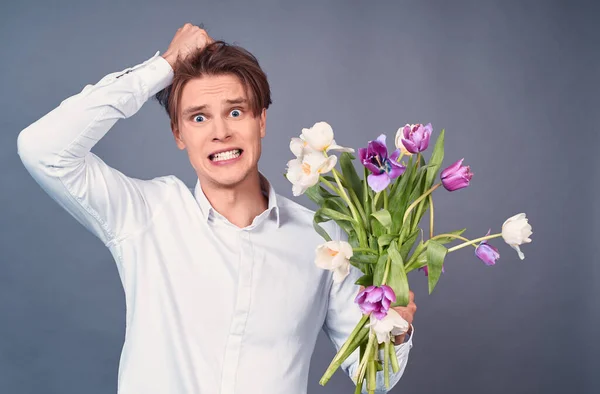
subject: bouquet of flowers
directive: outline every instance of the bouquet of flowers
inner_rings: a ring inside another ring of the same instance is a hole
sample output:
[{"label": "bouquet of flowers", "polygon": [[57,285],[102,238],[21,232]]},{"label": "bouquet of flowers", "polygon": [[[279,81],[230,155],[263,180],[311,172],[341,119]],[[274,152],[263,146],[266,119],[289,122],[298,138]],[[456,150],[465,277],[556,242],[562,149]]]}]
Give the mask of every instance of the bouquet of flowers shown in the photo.
[{"label": "bouquet of flowers", "polygon": [[[409,287],[407,273],[416,269],[423,270],[428,279],[429,293],[433,291],[444,269],[443,264],[447,254],[469,246],[475,247],[474,254],[487,265],[494,265],[499,256],[498,249],[487,242],[492,238],[501,237],[524,259],[519,245],[531,242],[532,229],[524,212],[513,216],[503,223],[501,232],[470,240],[462,236],[465,229],[434,235],[434,209],[432,193],[441,186],[451,192],[468,187],[473,175],[469,166],[463,165],[463,159],[458,160],[438,174],[444,157],[444,130],[440,131],[428,162],[422,155],[428,148],[432,132],[432,124],[408,124],[398,130],[395,139],[396,149],[388,155],[385,133],[369,142],[367,148],[360,148],[358,154],[363,173],[360,178],[354,165],[353,149],[340,146],[335,142],[332,127],[325,122],[318,122],[313,127],[303,129],[299,138],[291,138],[290,149],[296,157],[287,163],[286,178],[293,184],[293,196],[305,194],[320,207],[315,213],[313,223],[315,229],[326,241],[316,249],[315,265],[333,271],[333,281],[340,282],[349,274],[350,264],[361,270],[363,274],[354,284],[364,287],[355,300],[363,315],[353,331],[339,350],[319,383],[324,386],[346,358],[359,348],[359,364],[354,379],[359,393],[366,377],[368,391],[375,391],[375,374],[383,369],[385,384],[389,389],[389,368],[398,373],[399,367],[392,345],[395,336],[408,331],[408,323],[391,306],[407,306],[409,299]],[[334,220],[348,235],[348,241],[334,241],[319,223]],[[429,210],[429,236],[426,240],[419,225],[423,216]],[[463,242],[451,247],[445,245],[458,240]],[[379,350],[383,350],[384,360],[378,360]],[[334,156],[333,152],[340,152],[340,157]],[[339,161],[340,171],[335,169]]]}]

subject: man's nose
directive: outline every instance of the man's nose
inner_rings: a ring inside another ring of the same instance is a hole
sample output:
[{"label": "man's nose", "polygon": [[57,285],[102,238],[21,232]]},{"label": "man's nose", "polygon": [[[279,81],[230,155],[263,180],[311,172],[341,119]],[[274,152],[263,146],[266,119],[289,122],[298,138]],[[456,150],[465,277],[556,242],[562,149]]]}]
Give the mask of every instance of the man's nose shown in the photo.
[{"label": "man's nose", "polygon": [[217,118],[213,123],[214,127],[213,136],[213,141],[226,141],[231,137],[232,133],[228,126],[227,122],[221,118]]}]

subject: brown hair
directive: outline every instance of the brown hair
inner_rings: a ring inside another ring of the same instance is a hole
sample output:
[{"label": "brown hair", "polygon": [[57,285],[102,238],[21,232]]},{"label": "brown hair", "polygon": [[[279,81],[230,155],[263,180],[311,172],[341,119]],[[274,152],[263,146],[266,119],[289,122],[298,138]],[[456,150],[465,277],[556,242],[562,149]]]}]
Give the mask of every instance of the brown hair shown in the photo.
[{"label": "brown hair", "polygon": [[207,75],[212,76],[231,74],[237,76],[244,87],[249,98],[250,106],[254,117],[260,116],[263,108],[267,109],[272,102],[269,83],[255,56],[245,49],[239,46],[229,44],[223,41],[214,41],[195,53],[191,54],[184,59],[178,59],[174,66],[174,77],[171,85],[155,94],[155,98],[165,109],[171,120],[171,127],[177,127],[179,105],[184,86],[192,79]]}]

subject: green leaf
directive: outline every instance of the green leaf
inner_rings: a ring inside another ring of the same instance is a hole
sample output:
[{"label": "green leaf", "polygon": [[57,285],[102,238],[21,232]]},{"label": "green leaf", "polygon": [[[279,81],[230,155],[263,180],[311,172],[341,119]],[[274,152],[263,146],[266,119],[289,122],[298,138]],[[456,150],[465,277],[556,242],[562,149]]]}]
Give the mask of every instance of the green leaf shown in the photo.
[{"label": "green leaf", "polygon": [[364,264],[376,264],[378,261],[379,256],[378,255],[370,254],[353,254],[353,256],[351,256],[349,260],[353,262]]},{"label": "green leaf", "polygon": [[448,250],[446,247],[439,243],[434,240],[429,240],[427,248],[427,260],[428,274],[429,294],[432,293],[441,275],[442,271],[443,263]]},{"label": "green leaf", "polygon": [[409,286],[407,277],[404,267],[403,260],[396,246],[396,242],[392,242],[388,250],[389,255],[391,259],[390,271],[387,278],[387,285],[393,289],[396,295],[396,302],[392,303],[392,306],[406,306],[409,302]]},{"label": "green leaf", "polygon": [[305,193],[311,201],[313,201],[316,205],[321,206],[322,206],[324,202],[324,198],[322,196],[319,192],[319,184],[317,184],[307,189]]},{"label": "green leaf", "polygon": [[371,214],[371,216],[375,217],[384,228],[388,230],[391,228],[392,220],[391,215],[389,211],[385,209],[380,209],[380,210]]},{"label": "green leaf", "polygon": [[418,228],[412,233],[408,236],[408,237],[402,244],[399,250],[400,254],[401,255],[403,260],[406,260],[408,254],[412,248],[420,232],[420,228]]},{"label": "green leaf", "polygon": [[373,274],[373,285],[377,286],[381,286],[385,270],[386,263],[387,261],[388,255],[387,251],[381,255],[380,256],[377,262],[374,273]]},{"label": "green leaf", "polygon": [[389,245],[392,241],[393,240],[399,236],[395,234],[384,234],[379,237],[378,238],[378,245],[382,247],[385,246]]},{"label": "green leaf", "polygon": [[[439,237],[441,238],[436,238],[435,241],[441,244],[445,244],[450,242],[458,240],[457,238],[449,237]],[[453,232],[448,232],[448,234],[451,234],[459,236],[463,234],[466,229],[467,228],[464,228],[460,230],[451,231]]]},{"label": "green leaf", "polygon": [[349,207],[347,205],[344,200],[340,197],[328,197],[330,198],[325,198],[323,204],[321,204],[322,207],[329,208],[336,210],[336,211],[344,214],[350,216],[351,214]]},{"label": "green leaf", "polygon": [[316,212],[314,216],[313,221],[313,228],[316,230],[318,234],[322,236],[326,242],[330,241],[332,240],[328,233],[327,232],[319,223],[321,223],[327,221],[327,219],[324,219],[320,214],[319,216],[318,211]]},{"label": "green leaf", "polygon": [[430,159],[429,164],[431,167],[427,168],[426,188],[431,188],[433,184],[433,181],[436,177],[440,167],[443,161],[444,155],[445,130],[442,129],[436,141],[433,152]]},{"label": "green leaf", "polygon": [[361,285],[367,287],[372,285],[373,281],[373,276],[371,275],[363,275],[357,280],[355,282],[356,285]]},{"label": "green leaf", "polygon": [[355,220],[350,216],[329,208],[321,207],[323,208],[318,209],[317,213],[322,216],[338,221],[339,220],[344,221],[348,221],[354,224]]},{"label": "green leaf", "polygon": [[353,156],[348,152],[343,152],[340,156],[340,165],[342,172],[344,178],[348,184],[347,186],[351,187],[354,191],[359,200],[359,201],[363,201],[364,195],[363,184],[357,173],[353,163],[354,156]]}]

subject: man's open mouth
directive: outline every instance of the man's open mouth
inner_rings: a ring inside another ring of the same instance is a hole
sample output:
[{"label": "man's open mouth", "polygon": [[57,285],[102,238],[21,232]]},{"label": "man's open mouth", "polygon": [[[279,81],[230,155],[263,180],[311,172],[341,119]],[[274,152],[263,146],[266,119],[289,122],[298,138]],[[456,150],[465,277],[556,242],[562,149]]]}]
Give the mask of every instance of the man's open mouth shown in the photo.
[{"label": "man's open mouth", "polygon": [[209,159],[214,162],[228,160],[233,159],[238,157],[242,154],[243,150],[241,149],[230,149],[232,150],[223,151],[209,155]]}]

